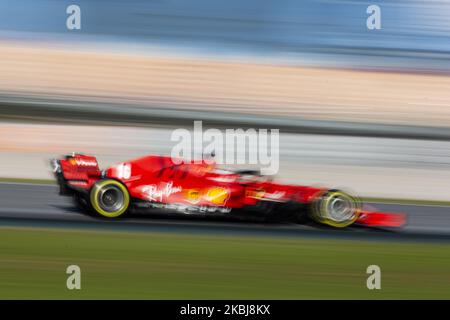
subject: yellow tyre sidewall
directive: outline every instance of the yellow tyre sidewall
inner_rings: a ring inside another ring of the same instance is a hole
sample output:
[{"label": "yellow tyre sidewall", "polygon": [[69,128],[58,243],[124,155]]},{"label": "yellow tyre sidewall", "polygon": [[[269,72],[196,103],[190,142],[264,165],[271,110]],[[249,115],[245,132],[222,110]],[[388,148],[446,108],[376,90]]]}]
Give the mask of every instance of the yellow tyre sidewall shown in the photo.
[{"label": "yellow tyre sidewall", "polygon": [[[113,180],[105,180],[96,183],[93,187],[90,193],[90,201],[93,209],[99,214],[104,217],[111,218],[116,218],[124,214],[127,210],[130,202],[130,198],[129,193],[127,189],[124,185],[117,181]],[[114,212],[110,212],[103,210],[100,206],[98,202],[98,196],[103,187],[113,185],[117,187],[122,191],[124,198],[124,204],[122,208]]]},{"label": "yellow tyre sidewall", "polygon": [[[318,202],[314,205],[313,214],[313,218],[318,222],[332,227],[339,228],[344,228],[354,223],[359,217],[361,213],[361,208],[359,200],[342,191],[330,191],[325,193],[319,198]],[[339,222],[329,218],[328,206],[331,201],[337,197],[340,197],[349,200],[353,203],[355,207],[355,211],[354,215],[351,220],[343,221]],[[327,197],[324,200],[323,197]]]}]

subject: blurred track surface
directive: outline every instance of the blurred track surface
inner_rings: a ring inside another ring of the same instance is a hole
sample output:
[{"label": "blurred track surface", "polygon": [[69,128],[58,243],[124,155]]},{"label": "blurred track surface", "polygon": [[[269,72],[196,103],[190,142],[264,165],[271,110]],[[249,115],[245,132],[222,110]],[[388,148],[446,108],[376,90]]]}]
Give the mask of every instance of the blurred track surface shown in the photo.
[{"label": "blurred track surface", "polygon": [[377,207],[383,210],[407,213],[409,220],[408,225],[400,231],[386,231],[362,228],[353,228],[342,230],[334,230],[326,228],[284,223],[266,224],[258,223],[223,221],[218,221],[207,219],[162,218],[140,217],[130,217],[125,219],[110,221],[101,220],[85,215],[76,209],[69,198],[58,196],[56,187],[51,185],[41,185],[2,183],[0,187],[0,198],[1,202],[0,215],[0,225],[7,226],[34,226],[38,227],[47,226],[79,227],[93,229],[104,229],[112,228],[122,230],[138,230],[159,232],[233,234],[252,234],[274,236],[310,236],[315,237],[366,238],[380,240],[405,239],[426,240],[450,240],[450,207],[440,206],[426,206],[391,204],[376,204]]}]

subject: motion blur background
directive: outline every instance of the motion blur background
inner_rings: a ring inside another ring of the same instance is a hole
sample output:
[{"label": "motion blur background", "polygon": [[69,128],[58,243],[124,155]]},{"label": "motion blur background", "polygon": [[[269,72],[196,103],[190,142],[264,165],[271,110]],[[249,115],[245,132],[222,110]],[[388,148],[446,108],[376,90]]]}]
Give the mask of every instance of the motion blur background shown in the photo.
[{"label": "motion blur background", "polygon": [[[203,120],[207,124],[224,128],[246,127],[280,128],[280,180],[300,183],[320,183],[354,190],[364,196],[440,200],[450,200],[448,189],[450,174],[450,4],[446,1],[393,1],[289,0],[234,0],[222,1],[200,0],[102,1],[0,0],[0,177],[47,179],[51,176],[45,162],[52,157],[74,151],[92,153],[98,156],[102,166],[149,153],[169,154],[171,146],[170,135],[175,127],[192,127],[192,120]],[[373,3],[381,7],[381,30],[368,30],[366,8]],[[76,3],[81,9],[81,30],[68,30],[66,7]]]}]

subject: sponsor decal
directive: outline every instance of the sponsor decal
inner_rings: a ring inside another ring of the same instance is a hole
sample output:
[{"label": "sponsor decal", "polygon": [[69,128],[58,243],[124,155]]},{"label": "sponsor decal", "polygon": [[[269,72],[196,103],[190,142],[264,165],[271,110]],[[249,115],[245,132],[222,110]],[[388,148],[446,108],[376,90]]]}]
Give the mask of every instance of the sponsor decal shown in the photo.
[{"label": "sponsor decal", "polygon": [[206,193],[201,191],[197,189],[191,189],[185,190],[185,195],[186,201],[192,204],[198,204],[202,199],[216,205],[224,205],[229,198],[230,193],[227,189],[220,187],[214,187],[207,189]]},{"label": "sponsor decal", "polygon": [[82,166],[89,167],[97,167],[98,164],[97,161],[91,160],[75,159],[73,158],[69,160],[69,163],[72,165]]},{"label": "sponsor decal", "polygon": [[251,189],[246,191],[246,195],[247,197],[259,199],[263,197],[265,193],[265,190],[261,189]]},{"label": "sponsor decal", "polygon": [[262,189],[257,189],[255,190],[251,190],[247,191],[247,196],[252,198],[259,199],[269,200],[274,201],[278,201],[284,197],[286,193],[283,191],[277,191],[270,193]]},{"label": "sponsor decal", "polygon": [[121,163],[123,164],[119,164],[116,168],[116,172],[117,178],[122,179],[130,179],[131,175],[131,164],[129,163]]},{"label": "sponsor decal", "polygon": [[147,200],[152,201],[162,202],[164,197],[168,197],[173,194],[182,191],[182,187],[178,186],[173,187],[173,183],[174,182],[170,181],[162,188],[157,187],[159,186],[154,185],[150,185],[142,186],[141,188],[141,192],[143,193]]},{"label": "sponsor decal", "polygon": [[228,190],[224,188],[220,187],[213,187],[208,190],[206,196],[206,200],[214,204],[219,205],[224,205],[228,199],[230,194]]},{"label": "sponsor decal", "polygon": [[198,213],[230,213],[232,209],[227,207],[200,206],[195,206],[180,204],[176,204],[154,203],[141,203],[137,205],[142,208],[152,208],[172,210],[181,212],[185,214]]},{"label": "sponsor decal", "polygon": [[266,193],[264,194],[264,198],[270,199],[273,200],[280,200],[283,196],[284,198],[285,192],[283,191],[275,191],[277,192],[270,193]]},{"label": "sponsor decal", "polygon": [[85,181],[77,181],[71,180],[73,181],[68,181],[69,184],[75,186],[86,186],[89,184]]},{"label": "sponsor decal", "polygon": [[195,204],[199,202],[201,198],[200,191],[197,189],[190,189],[186,190],[186,200],[191,203],[194,204]]}]

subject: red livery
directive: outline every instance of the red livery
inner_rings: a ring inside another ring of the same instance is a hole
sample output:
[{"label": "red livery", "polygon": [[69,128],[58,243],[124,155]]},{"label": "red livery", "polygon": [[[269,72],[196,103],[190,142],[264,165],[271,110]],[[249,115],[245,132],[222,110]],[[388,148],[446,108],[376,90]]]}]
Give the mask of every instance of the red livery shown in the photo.
[{"label": "red livery", "polygon": [[90,212],[109,218],[118,218],[130,212],[152,211],[175,212],[182,214],[213,216],[229,216],[247,218],[258,218],[264,220],[288,220],[300,222],[312,222],[340,228],[355,224],[384,227],[399,227],[405,224],[406,217],[402,214],[363,211],[360,202],[354,197],[342,191],[304,186],[282,184],[272,181],[272,177],[260,175],[257,171],[235,171],[221,170],[211,161],[198,161],[191,163],[183,163],[169,157],[152,155],[120,163],[101,171],[95,157],[76,154],[57,160],[52,160],[53,168],[60,187],[60,194],[73,196],[77,203]]}]

